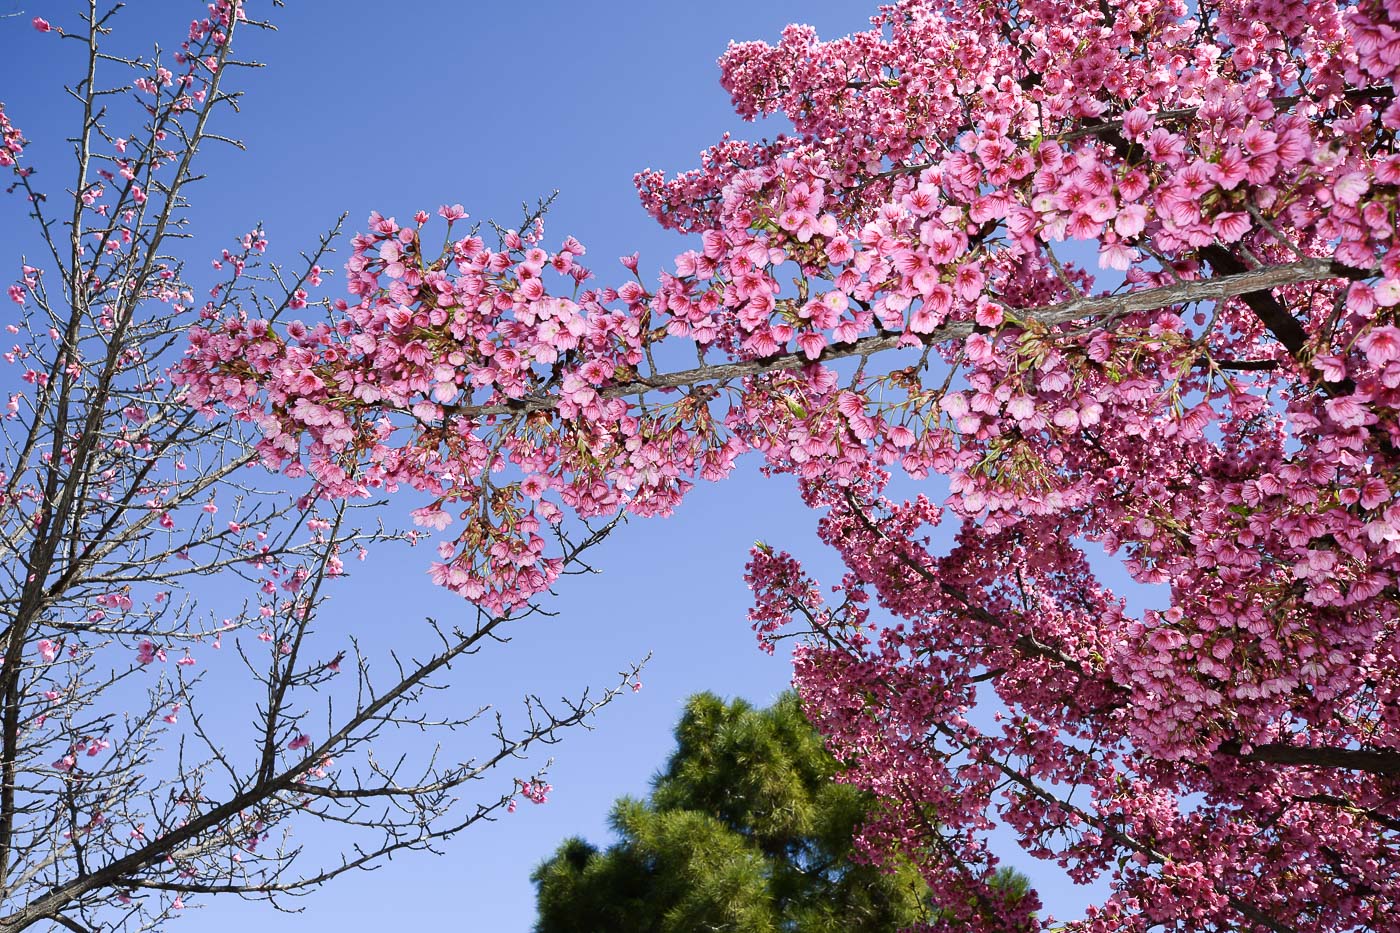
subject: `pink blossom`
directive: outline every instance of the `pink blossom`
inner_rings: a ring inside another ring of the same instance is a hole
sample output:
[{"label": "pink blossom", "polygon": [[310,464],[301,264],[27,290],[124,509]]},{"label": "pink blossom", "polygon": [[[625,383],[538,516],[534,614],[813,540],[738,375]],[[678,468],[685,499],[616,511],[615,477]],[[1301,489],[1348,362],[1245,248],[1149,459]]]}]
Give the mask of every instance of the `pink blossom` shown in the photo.
[{"label": "pink blossom", "polygon": [[1366,354],[1368,360],[1373,366],[1381,367],[1400,358],[1400,329],[1391,324],[1371,329],[1358,343]]},{"label": "pink blossom", "polygon": [[1341,177],[1335,184],[1333,190],[1338,202],[1347,206],[1354,206],[1359,202],[1360,198],[1369,188],[1369,182],[1365,174],[1361,172],[1352,172]]}]

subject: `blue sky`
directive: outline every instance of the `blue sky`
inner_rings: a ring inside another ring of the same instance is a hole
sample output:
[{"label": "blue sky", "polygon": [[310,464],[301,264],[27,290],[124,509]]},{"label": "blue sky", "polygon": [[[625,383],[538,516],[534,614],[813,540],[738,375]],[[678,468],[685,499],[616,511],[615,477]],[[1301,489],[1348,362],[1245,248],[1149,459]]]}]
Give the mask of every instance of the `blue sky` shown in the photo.
[{"label": "blue sky", "polygon": [[[656,226],[638,206],[631,176],[647,166],[683,172],[725,131],[768,136],[785,127],[745,125],[731,113],[714,63],[729,39],[774,38],[785,23],[804,20],[829,37],[863,27],[874,5],[830,0],[711,0],[704,5],[651,2],[515,3],[338,0],[273,11],[278,34],[249,37],[242,52],[268,66],[246,76],[241,118],[214,129],[246,140],[247,154],[214,147],[203,164],[211,179],[192,191],[196,257],[211,255],[261,220],[277,254],[290,258],[346,210],[353,232],[372,209],[405,218],[417,210],[460,201],[476,218],[516,222],[520,201],[561,190],[548,224],[550,243],[572,233],[588,246],[590,266],[611,277],[616,255],[641,250],[644,272],[663,265],[682,243]],[[670,732],[686,695],[706,689],[765,703],[788,684],[789,666],[758,651],[744,615],[749,601],[741,576],[747,550],[757,537],[798,553],[831,580],[836,567],[814,538],[815,515],[800,504],[790,481],[762,479],[750,461],[734,480],[694,491],[673,520],[630,523],[597,555],[601,576],[565,581],[555,619],[520,627],[513,642],[454,671],[453,687],[464,708],[495,701],[509,713],[524,692],[553,696],[612,681],[625,663],[653,651],[642,693],[626,696],[604,712],[592,733],[576,732],[554,750],[553,798],[451,841],[442,857],[413,853],[294,903],[309,912],[296,917],[229,900],[206,900],[189,921],[206,930],[313,928],[363,930],[444,924],[456,930],[525,931],[534,919],[529,871],[567,834],[605,841],[604,817],[615,796],[642,793],[672,745]],[[64,0],[1,1],[0,36],[0,100],[30,138],[33,163],[67,170],[64,138],[77,113],[58,88],[75,74],[67,45],[29,29],[32,15],[71,23],[75,4]],[[450,622],[462,606],[430,585],[424,573],[429,555],[423,550],[377,556],[337,592],[326,626],[367,633],[385,643],[417,637],[424,615]],[[176,43],[200,4],[143,0],[116,21],[126,36]],[[1008,861],[1033,875],[1053,912],[1075,916],[1084,894],[1069,890],[1058,874],[1007,849]],[[0,202],[0,247],[13,258],[20,243],[18,204]],[[508,770],[489,789],[510,783]]]}]

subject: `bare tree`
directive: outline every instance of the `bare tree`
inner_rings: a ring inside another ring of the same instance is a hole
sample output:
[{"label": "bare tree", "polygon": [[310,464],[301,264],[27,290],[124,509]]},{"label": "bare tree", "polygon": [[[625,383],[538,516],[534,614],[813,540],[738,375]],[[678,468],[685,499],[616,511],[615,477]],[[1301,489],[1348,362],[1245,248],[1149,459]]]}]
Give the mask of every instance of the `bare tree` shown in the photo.
[{"label": "bare tree", "polygon": [[[80,111],[72,187],[53,192],[23,157],[24,140],[0,110],[0,163],[37,226],[39,255],[24,258],[10,297],[21,306],[7,358],[15,373],[3,430],[4,461],[0,478],[0,718],[0,927],[19,930],[43,922],[75,930],[154,926],[193,894],[230,893],[276,901],[401,850],[424,849],[510,806],[519,793],[539,796],[541,771],[522,781],[506,777],[468,801],[463,787],[589,717],[637,677],[633,666],[612,689],[547,704],[531,695],[515,726],[490,708],[438,715],[425,701],[449,669],[502,635],[508,624],[545,611],[537,604],[495,615],[479,609],[456,626],[428,622],[426,648],[376,659],[347,632],[315,632],[334,579],[365,549],[415,537],[385,527],[372,499],[327,502],[314,489],[272,490],[259,462],[256,426],[197,416],[168,377],[193,322],[245,313],[268,321],[307,307],[340,227],[337,223],[294,267],[270,262],[260,228],[214,261],[221,278],[202,300],[187,275],[189,201],[201,146],[241,144],[215,130],[240,99],[229,83],[253,63],[236,58],[237,33],[271,26],[246,17],[235,2],[217,1],[175,52],[126,57],[109,47],[115,14],[91,1],[79,30],[61,36],[84,47],[85,72],[68,90]],[[586,572],[584,556],[616,523],[556,531],[567,571]],[[328,860],[291,843],[289,829],[310,821],[326,824],[337,851]],[[234,690],[257,699],[253,721],[237,727],[207,699]],[[483,742],[469,758],[423,735],[470,728]],[[200,606],[196,593],[235,594],[236,605]]]}]

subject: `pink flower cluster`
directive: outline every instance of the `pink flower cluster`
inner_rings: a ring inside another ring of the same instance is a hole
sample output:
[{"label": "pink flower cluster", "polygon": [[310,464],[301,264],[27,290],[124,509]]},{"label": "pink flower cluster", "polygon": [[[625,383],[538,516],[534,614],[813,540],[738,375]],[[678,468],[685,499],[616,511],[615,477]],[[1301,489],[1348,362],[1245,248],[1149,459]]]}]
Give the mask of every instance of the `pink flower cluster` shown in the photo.
[{"label": "pink flower cluster", "polygon": [[533,803],[540,804],[547,802],[548,795],[553,789],[552,785],[541,781],[525,781],[519,783],[520,793]]},{"label": "pink flower cluster", "polygon": [[[546,554],[542,529],[561,521],[564,507],[585,518],[608,515],[622,507],[641,515],[668,515],[697,472],[715,478],[726,474],[739,445],[717,441],[717,431],[688,431],[692,403],[641,413],[603,389],[636,377],[649,339],[641,324],[650,297],[638,282],[561,299],[546,291],[547,275],[582,284],[591,275],[578,261],[585,247],[570,237],[553,253],[538,246],[543,230],[509,235],[497,251],[472,235],[454,241],[440,257],[421,254],[422,213],[412,227],[375,215],[369,233],[357,237],[346,270],[349,291],[360,298],[334,325],[291,322],[282,330],[263,320],[234,317],[192,331],[190,354],[175,379],[188,388],[191,403],[212,413],[218,405],[257,425],[263,436],[258,449],[267,465],[293,476],[310,474],[324,496],[355,496],[408,486],[433,498],[413,513],[416,523],[436,531],[452,530],[431,570],[434,581],[499,612],[548,589],[559,572],[560,558]],[[450,222],[465,215],[457,208],[441,209]],[[543,397],[549,409],[531,409]]]},{"label": "pink flower cluster", "polygon": [[25,141],[20,130],[12,124],[5,113],[3,103],[0,103],[0,168],[11,168],[19,171],[17,161],[23,152]]}]

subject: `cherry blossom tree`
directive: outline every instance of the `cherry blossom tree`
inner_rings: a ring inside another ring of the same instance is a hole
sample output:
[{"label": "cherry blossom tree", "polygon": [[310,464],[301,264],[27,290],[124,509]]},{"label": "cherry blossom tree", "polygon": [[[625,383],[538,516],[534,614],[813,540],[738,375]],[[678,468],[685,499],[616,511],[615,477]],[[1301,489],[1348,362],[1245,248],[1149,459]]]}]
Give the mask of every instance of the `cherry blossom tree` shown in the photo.
[{"label": "cherry blossom tree", "polygon": [[[1067,930],[1382,930],[1400,907],[1399,487],[1400,254],[1392,258],[1399,176],[1400,10],[1393,3],[1109,0],[898,0],[877,12],[869,31],[824,43],[808,27],[790,26],[778,42],[733,44],[719,62],[740,115],[785,114],[795,132],[760,144],[725,138],[685,175],[639,174],[642,201],[661,224],[697,238],[661,275],[596,285],[573,238],[548,247],[541,224],[506,233],[499,249],[462,230],[463,209],[445,206],[446,247],[431,246],[425,212],[406,225],[377,215],[353,242],[344,299],[325,322],[285,324],[221,306],[196,330],[178,380],[190,405],[256,427],[261,462],[288,475],[312,474],[328,504],[407,486],[434,497],[416,516],[440,541],[433,579],[491,613],[511,612],[547,591],[569,558],[544,533],[575,521],[671,513],[694,480],[724,478],[741,452],[757,451],[769,471],[793,474],[848,571],[828,594],[791,557],[760,544],[752,553],[753,620],[763,642],[800,634],[795,683],[851,780],[884,803],[860,840],[871,859],[898,852],[920,864],[941,902],[960,906],[939,928],[1050,928],[1032,896],[1007,906],[988,887],[997,867],[985,836],[998,823],[1078,881],[1107,877],[1112,893]],[[1113,571],[1153,588],[1161,608],[1132,612],[1106,581]],[[906,500],[907,479],[930,487]]]},{"label": "cherry blossom tree", "polygon": [[[254,228],[213,258],[213,275],[190,272],[212,258],[187,244],[190,184],[199,179],[199,150],[237,140],[224,134],[239,98],[236,35],[266,26],[233,0],[214,0],[190,25],[176,49],[132,56],[113,35],[121,17],[94,2],[72,24],[33,20],[42,40],[80,48],[83,71],[69,90],[76,103],[73,175],[61,181],[35,169],[21,132],[0,108],[0,169],[8,178],[7,210],[33,218],[35,254],[23,257],[8,296],[3,464],[0,468],[0,719],[0,924],[9,929],[59,926],[74,930],[155,927],[197,894],[229,893],[278,901],[398,852],[421,849],[547,792],[538,769],[471,788],[528,750],[583,722],[623,687],[549,704],[530,696],[521,716],[436,709],[427,701],[451,668],[501,636],[502,627],[543,610],[530,600],[472,611],[449,625],[427,624],[418,643],[405,633],[392,656],[364,648],[327,601],[341,578],[373,549],[418,537],[386,527],[374,501],[352,500],[296,478],[280,489],[258,465],[254,425],[231,419],[206,420],[190,404],[184,378],[171,379],[196,321],[248,316],[271,328],[292,312],[306,313],[325,275],[335,228],[295,265],[273,262],[263,230]],[[606,521],[553,535],[555,573],[583,569],[582,558],[612,527]],[[436,749],[397,736],[443,733]],[[322,823],[306,847],[289,832]],[[476,731],[476,747],[447,734]],[[232,601],[211,606],[211,591]]]}]

